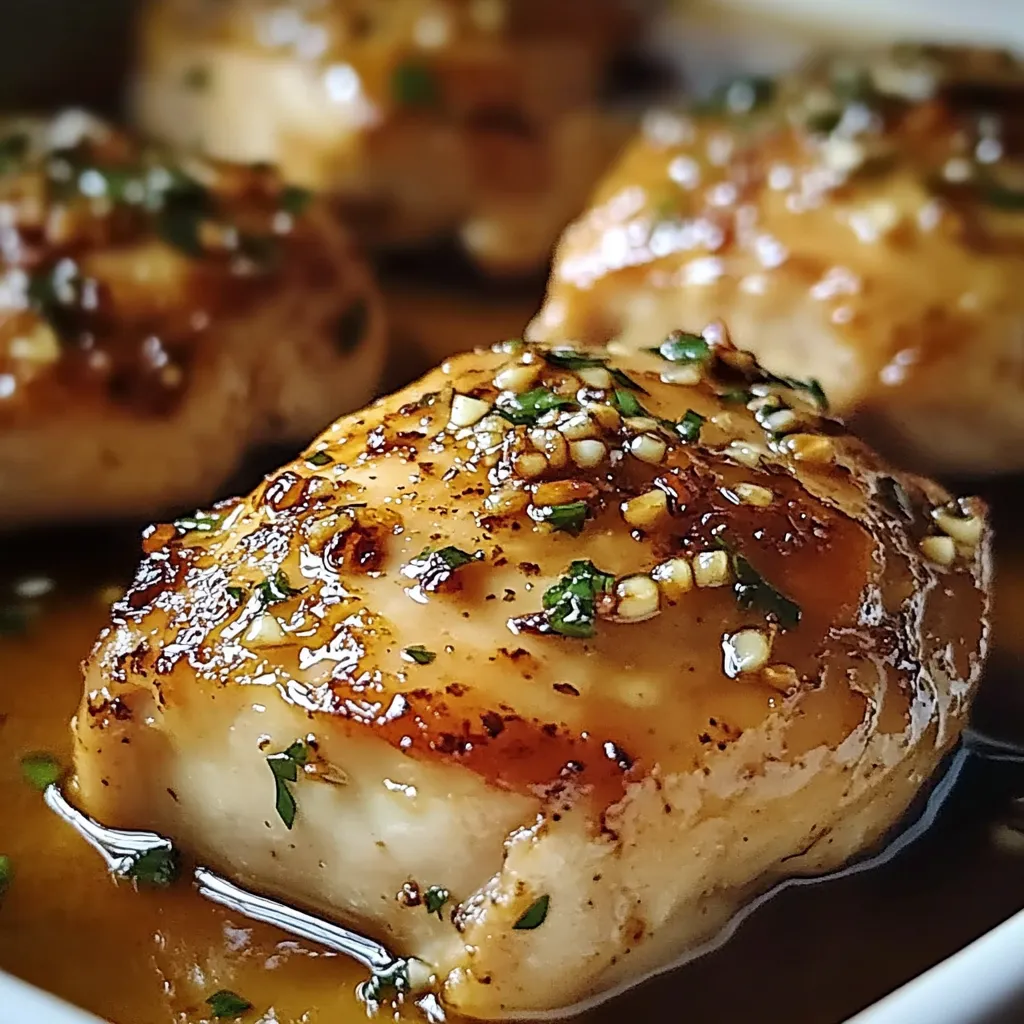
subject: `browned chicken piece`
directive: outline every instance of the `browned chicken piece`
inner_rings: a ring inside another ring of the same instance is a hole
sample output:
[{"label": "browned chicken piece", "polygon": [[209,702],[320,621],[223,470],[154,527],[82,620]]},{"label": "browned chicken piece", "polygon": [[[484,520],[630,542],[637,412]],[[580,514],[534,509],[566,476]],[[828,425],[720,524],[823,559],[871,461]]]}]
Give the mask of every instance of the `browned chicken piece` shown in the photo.
[{"label": "browned chicken piece", "polygon": [[770,376],[724,340],[676,333],[656,352],[621,357],[513,343],[455,357],[411,387],[339,422],[246,498],[217,505],[204,522],[153,527],[145,541],[147,556],[90,657],[76,729],[77,801],[109,825],[160,830],[201,861],[252,886],[359,926],[426,964],[447,1007],[480,1019],[565,1007],[661,968],[714,933],[743,904],[784,876],[829,871],[885,837],[958,739],[988,643],[989,540],[983,505],[895,471],[821,412],[815,387]]},{"label": "browned chicken piece", "polygon": [[590,210],[566,231],[559,248],[546,304],[530,329],[533,339],[566,337],[598,345],[615,338],[628,348],[650,346],[675,325],[726,317],[735,340],[777,373],[819,379],[835,409],[887,453],[917,467],[949,474],[986,474],[1024,469],[1024,171],[1024,76],[1019,65],[1002,53],[905,47],[866,57],[825,59],[778,85],[762,80],[736,82],[710,103],[685,113],[654,112],[620,163],[599,187]]},{"label": "browned chicken piece", "polygon": [[628,138],[627,123],[602,111],[598,104],[612,56],[630,40],[637,22],[637,0],[304,0],[151,0],[143,25],[134,106],[138,123],[153,136],[226,159],[275,162],[289,181],[330,193],[373,245],[404,247],[456,236],[474,263],[490,274],[517,275],[541,270],[561,229],[582,208],[593,184]]},{"label": "browned chicken piece", "polygon": [[11,120],[0,126],[0,527],[54,520],[155,514],[211,501],[250,445],[301,440],[372,396],[386,354],[380,302],[366,264],[336,220],[300,188],[285,186],[271,171],[172,158],[140,147],[126,136],[74,110],[49,121]]}]

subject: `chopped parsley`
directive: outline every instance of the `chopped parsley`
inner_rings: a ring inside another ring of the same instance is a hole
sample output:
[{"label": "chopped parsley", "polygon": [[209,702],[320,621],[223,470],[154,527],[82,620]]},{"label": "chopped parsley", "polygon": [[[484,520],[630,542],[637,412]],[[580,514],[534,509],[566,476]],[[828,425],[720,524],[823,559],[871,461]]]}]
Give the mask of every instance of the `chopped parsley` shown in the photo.
[{"label": "chopped parsley", "polygon": [[706,421],[705,417],[691,409],[687,411],[682,420],[675,424],[675,431],[682,440],[687,443],[695,443],[699,441],[701,429]]},{"label": "chopped parsley", "polygon": [[729,404],[747,404],[752,398],[750,391],[739,388],[735,388],[723,392],[718,395],[719,399],[723,402]]},{"label": "chopped parsley", "polygon": [[651,351],[659,355],[666,360],[675,363],[705,363],[711,358],[712,352],[710,345],[701,335],[676,330],[670,333],[662,344]]},{"label": "chopped parsley", "polygon": [[642,405],[630,391],[623,389],[615,389],[613,397],[615,407],[624,417],[631,418],[648,416],[647,412]]},{"label": "chopped parsley", "polygon": [[334,335],[335,347],[342,354],[348,354],[354,352],[359,346],[366,334],[370,319],[370,310],[366,298],[361,296],[353,301],[340,315],[335,325]]},{"label": "chopped parsley", "polygon": [[197,92],[204,91],[208,88],[211,82],[211,71],[209,67],[205,65],[193,65],[185,71],[182,77],[182,87],[188,90]]},{"label": "chopped parsley", "polygon": [[191,257],[203,256],[205,250],[201,236],[202,224],[214,214],[209,193],[198,183],[178,173],[173,178],[173,183],[161,197],[156,224],[157,233],[166,243]]},{"label": "chopped parsley", "polygon": [[392,994],[396,997],[410,991],[412,986],[409,973],[408,960],[398,959],[385,967],[374,969],[370,979],[359,985],[356,991],[357,997],[364,1002],[372,1009],[379,1005],[388,994]]},{"label": "chopped parsley", "polygon": [[17,169],[21,165],[28,153],[30,141],[28,135],[23,133],[14,133],[0,138],[0,174],[6,174]]},{"label": "chopped parsley", "polygon": [[325,450],[318,450],[308,457],[306,461],[312,465],[318,467],[322,467],[333,463],[333,459]]},{"label": "chopped parsley", "polygon": [[720,86],[705,100],[697,105],[695,109],[698,114],[746,115],[762,108],[771,102],[775,95],[776,87],[774,80],[763,76],[749,75],[739,77]]},{"label": "chopped parsley", "polygon": [[746,610],[754,608],[775,619],[783,631],[794,628],[799,624],[802,614],[800,606],[788,598],[768,582],[751,564],[743,555],[734,552],[730,552],[735,578],[734,591],[740,608]]},{"label": "chopped parsley", "polygon": [[173,526],[182,533],[199,532],[211,532],[219,528],[224,518],[223,513],[211,512],[199,510],[193,514],[174,521]]},{"label": "chopped parsley", "polygon": [[607,360],[603,358],[584,355],[570,349],[559,349],[561,350],[545,351],[542,355],[548,364],[557,368],[573,371],[591,368],[605,368]]},{"label": "chopped parsley", "polygon": [[295,217],[301,216],[308,207],[313,198],[313,194],[310,190],[294,185],[287,185],[280,194],[278,204],[281,210]]},{"label": "chopped parsley", "polygon": [[484,556],[480,550],[472,554],[453,546],[446,546],[436,550],[427,547],[408,563],[402,567],[401,573],[409,578],[418,580],[423,591],[432,592],[443,589],[459,569],[472,562],[481,560]]},{"label": "chopped parsley", "polygon": [[543,387],[539,387],[518,395],[503,395],[494,407],[496,413],[515,425],[534,425],[541,416],[552,410],[570,408],[576,406],[572,400]]},{"label": "chopped parsley", "polygon": [[577,560],[572,562],[560,580],[546,591],[543,597],[543,604],[550,628],[563,636],[577,638],[588,638],[594,636],[597,613],[597,601],[600,595],[610,593],[616,577],[598,570],[590,561]]},{"label": "chopped parsley", "polygon": [[10,885],[13,875],[12,865],[9,857],[5,855],[0,855],[0,898],[6,892]]},{"label": "chopped parsley", "polygon": [[448,901],[450,897],[450,892],[445,888],[439,886],[433,885],[426,890],[423,898],[426,909],[429,914],[437,914],[439,920],[442,920],[442,909]]},{"label": "chopped parsley", "polygon": [[29,278],[27,296],[30,308],[48,323],[59,336],[65,337],[74,329],[77,316],[81,312],[84,281],[77,263],[68,257],[51,266],[34,271]]},{"label": "chopped parsley", "polygon": [[159,846],[136,855],[128,866],[122,870],[122,875],[141,885],[156,888],[167,888],[176,881],[180,873],[180,855],[174,846]]},{"label": "chopped parsley", "polygon": [[436,658],[436,653],[427,649],[421,645],[414,645],[403,648],[402,655],[405,659],[420,665],[427,665],[432,663]]},{"label": "chopped parsley", "polygon": [[275,574],[257,585],[256,590],[263,608],[279,603],[302,593],[302,588],[293,588],[286,573],[282,570],[278,570]]},{"label": "chopped parsley", "polygon": [[990,182],[980,189],[980,195],[983,201],[996,208],[1008,211],[1024,211],[1024,189],[1017,189]]},{"label": "chopped parsley", "polygon": [[216,992],[204,1001],[211,1007],[212,1017],[219,1019],[236,1019],[240,1017],[252,1008],[252,1004],[247,1000],[232,991],[224,989]]},{"label": "chopped parsley", "polygon": [[550,896],[546,894],[537,899],[518,919],[512,927],[516,930],[533,930],[543,924],[547,917],[550,905]]},{"label": "chopped parsley", "polygon": [[43,752],[38,752],[23,756],[21,760],[22,775],[25,781],[40,791],[44,791],[52,784],[60,781],[64,773],[64,769],[57,758],[51,754]]},{"label": "chopped parsley", "polygon": [[391,92],[393,100],[401,106],[417,108],[428,108],[437,106],[440,100],[440,89],[436,76],[430,68],[420,63],[410,61],[396,67],[391,77]]},{"label": "chopped parsley", "polygon": [[843,111],[838,109],[818,111],[808,115],[804,123],[807,130],[814,134],[831,134],[842,120]]},{"label": "chopped parsley", "polygon": [[607,366],[608,360],[603,357],[583,355],[572,350],[557,350],[544,352],[544,359],[548,364],[557,368],[573,371],[582,369],[599,368],[606,369],[614,381],[622,387],[647,393],[643,387],[634,381],[624,372],[617,368]]},{"label": "chopped parsley", "polygon": [[238,586],[229,586],[225,589],[227,594],[234,604],[238,605],[244,602],[246,593],[245,588]]},{"label": "chopped parsley", "polygon": [[275,806],[279,817],[288,829],[292,830],[298,806],[288,784],[298,782],[298,768],[307,763],[309,756],[309,746],[304,740],[296,740],[284,751],[269,755],[266,759],[275,780]]},{"label": "chopped parsley", "polygon": [[813,378],[806,380],[776,375],[762,369],[762,377],[766,382],[778,384],[795,391],[806,393],[813,402],[820,413],[828,412],[829,405],[827,397],[819,381]]},{"label": "chopped parsley", "polygon": [[563,531],[577,536],[582,530],[590,511],[589,506],[585,500],[576,501],[557,505],[532,507],[529,514],[535,521],[549,526],[556,531]]}]

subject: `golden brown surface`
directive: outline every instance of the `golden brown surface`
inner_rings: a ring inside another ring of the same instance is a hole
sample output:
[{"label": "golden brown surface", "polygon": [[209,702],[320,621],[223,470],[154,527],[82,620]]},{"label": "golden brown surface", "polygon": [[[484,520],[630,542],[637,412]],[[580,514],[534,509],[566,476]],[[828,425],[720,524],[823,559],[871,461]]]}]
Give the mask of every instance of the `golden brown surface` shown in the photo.
[{"label": "golden brown surface", "polygon": [[[366,1015],[352,993],[361,972],[347,962],[199,900],[185,883],[156,893],[112,882],[95,853],[46,809],[39,793],[23,780],[18,762],[25,754],[46,750],[68,764],[71,736],[67,722],[81,696],[80,658],[109,613],[98,589],[118,576],[132,538],[112,546],[109,538],[92,538],[87,550],[103,552],[91,568],[66,555],[86,549],[81,538],[52,534],[53,563],[74,574],[41,602],[42,610],[21,635],[0,635],[0,808],[0,854],[10,857],[14,878],[0,902],[0,967],[119,1024],[206,1024],[203,999],[224,986],[254,1002],[256,1020],[272,1013],[281,1024],[358,1024]],[[620,1024],[625,1020],[674,1021],[681,1001],[694,1013],[729,1024],[745,1024],[760,1018],[810,1024],[840,1020],[947,955],[1024,905],[1020,854],[987,841],[998,799],[1012,779],[984,775],[965,780],[950,818],[919,845],[913,858],[844,882],[831,881],[777,895],[722,949],[584,1018],[588,1024]],[[723,1005],[720,993],[739,977],[745,982]],[[827,935],[830,940],[806,954],[807,936]],[[12,569],[12,541],[7,541],[0,564]],[[38,570],[52,561],[43,553],[27,562]],[[40,537],[18,542],[44,552]],[[850,971],[851,957],[858,957],[859,970]]]},{"label": "golden brown surface", "polygon": [[0,524],[34,519],[144,514],[210,499],[250,444],[306,438],[341,411],[369,399],[385,355],[380,305],[367,267],[344,232],[305,191],[284,184],[271,170],[175,159],[141,146],[101,122],[72,110],[49,121],[9,120],[0,127]]},{"label": "golden brown surface", "polygon": [[589,188],[625,140],[625,127],[597,109],[611,57],[632,39],[637,5],[619,0],[575,0],[553,4],[526,0],[396,0],[382,5],[348,1],[271,4],[253,0],[157,0],[151,3],[142,29],[135,106],[138,121],[150,134],[228,159],[275,161],[289,180],[331,192],[372,243],[403,246],[454,234],[485,271],[500,274],[530,273],[544,264],[559,230],[581,208]]},{"label": "golden brown surface", "polygon": [[[890,827],[957,737],[987,643],[988,541],[980,502],[953,503],[935,484],[896,474],[838,426],[817,416],[815,391],[768,376],[724,342],[682,336],[662,355],[609,359],[514,345],[455,358],[414,386],[337,425],[245,500],[220,505],[208,528],[156,526],[145,543],[149,554],[90,659],[78,726],[77,781],[84,808],[110,824],[163,830],[208,863],[275,892],[355,921],[435,966],[450,1005],[476,1016],[565,1005],[668,959],[716,929],[751,892],[786,874],[827,870],[873,843]],[[297,788],[300,817],[278,822],[266,758],[304,736],[311,754]],[[410,912],[390,898],[409,879],[449,887],[457,904],[448,923]],[[524,933],[511,925],[543,893],[552,901],[545,925]],[[511,423],[542,398],[571,406],[551,413],[538,430]],[[424,643],[433,656],[420,665],[409,650]]]},{"label": "golden brown surface", "polygon": [[568,229],[560,244],[547,302],[530,331],[536,339],[568,337],[595,344],[618,337],[627,348],[653,344],[668,330],[684,324],[694,330],[718,315],[727,319],[735,340],[777,372],[820,379],[838,413],[855,414],[857,429],[906,463],[948,473],[979,474],[1022,468],[1024,303],[1019,285],[1024,268],[1024,171],[1020,98],[1024,85],[1021,67],[1003,53],[904,47],[885,53],[823,60],[777,85],[759,79],[738,83],[712,103],[688,112],[651,114],[627,154],[598,188],[590,210]]}]

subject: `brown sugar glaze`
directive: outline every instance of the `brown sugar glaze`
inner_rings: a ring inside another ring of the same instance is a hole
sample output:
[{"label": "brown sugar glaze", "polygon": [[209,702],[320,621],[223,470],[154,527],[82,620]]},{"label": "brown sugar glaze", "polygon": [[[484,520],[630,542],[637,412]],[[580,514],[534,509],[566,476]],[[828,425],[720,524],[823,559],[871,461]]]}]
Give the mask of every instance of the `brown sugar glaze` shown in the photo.
[{"label": "brown sugar glaze", "polygon": [[[25,630],[0,638],[0,823],[0,852],[10,857],[14,876],[0,908],[0,967],[121,1024],[198,1024],[209,1019],[205,998],[218,989],[231,988],[255,1004],[251,1019],[286,1024],[353,1023],[366,1018],[353,993],[362,972],[344,959],[205,903],[184,883],[166,891],[138,893],[107,878],[99,858],[46,810],[38,794],[22,780],[19,760],[25,753],[46,749],[66,762],[71,750],[67,722],[80,696],[79,663],[105,616],[111,588],[126,581],[138,554],[136,527],[98,533],[53,533],[0,540],[5,607],[27,603],[10,598],[14,582],[46,578],[57,582],[51,593],[28,601],[37,611]],[[634,1017],[656,1021],[682,1003],[704,1019],[726,1022],[779,1021],[811,1023],[841,1021],[1024,907],[1023,841],[1011,827],[1014,798],[1024,791],[1024,766],[968,755],[949,797],[925,833],[890,862],[861,873],[786,889],[771,898],[746,919],[722,947],[585,1014],[588,1024]],[[1012,628],[1019,554],[1008,549],[997,609],[997,654],[974,716],[979,727],[1005,740],[1024,739],[1024,706],[1014,695]],[[806,943],[814,941],[813,971]]]}]

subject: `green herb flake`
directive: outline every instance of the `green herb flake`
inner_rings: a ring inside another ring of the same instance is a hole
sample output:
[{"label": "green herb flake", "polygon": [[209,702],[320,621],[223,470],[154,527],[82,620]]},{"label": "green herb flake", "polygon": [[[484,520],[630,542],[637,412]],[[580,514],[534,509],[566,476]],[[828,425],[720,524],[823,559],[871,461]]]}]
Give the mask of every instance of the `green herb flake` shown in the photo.
[{"label": "green herb flake", "polygon": [[367,981],[359,985],[356,991],[357,998],[363,1001],[371,1009],[375,1008],[390,994],[396,998],[412,990],[407,959],[397,959],[385,967],[375,969]]},{"label": "green herb flake", "polygon": [[238,1019],[252,1008],[252,1004],[247,1000],[232,991],[224,989],[216,992],[204,1001],[211,1007],[212,1016],[217,1019]]},{"label": "green herb flake", "polygon": [[736,580],[734,590],[740,609],[747,610],[754,608],[774,618],[784,631],[794,628],[799,624],[802,614],[800,606],[785,596],[767,581],[742,554],[731,553],[733,568]]},{"label": "green herb flake", "polygon": [[54,755],[42,751],[25,755],[21,759],[21,769],[24,780],[40,791],[44,791],[52,784],[59,782],[65,772],[60,762]]},{"label": "green herb flake", "polygon": [[260,598],[261,606],[265,609],[270,606],[287,600],[302,593],[302,588],[293,588],[285,571],[280,570],[257,585],[256,591]]},{"label": "green herb flake", "polygon": [[700,439],[701,430],[706,421],[705,417],[691,409],[687,411],[682,420],[674,424],[674,432],[686,443],[697,443]]},{"label": "green herb flake", "polygon": [[402,656],[406,659],[420,665],[427,665],[432,663],[436,658],[436,653],[427,649],[421,645],[412,645],[402,649]]},{"label": "green herb flake", "polygon": [[335,325],[334,335],[335,347],[342,354],[348,354],[354,352],[359,346],[366,335],[370,320],[370,309],[366,298],[361,296],[352,302],[339,317]]},{"label": "green herb flake", "polygon": [[610,368],[609,372],[614,382],[622,388],[627,388],[638,391],[642,394],[648,394],[648,392],[639,384],[631,378],[622,370],[615,368]]},{"label": "green herb flake", "polygon": [[405,107],[424,109],[438,106],[441,97],[439,83],[433,71],[422,63],[408,61],[396,67],[391,77],[391,92],[394,102]]},{"label": "green herb flake", "polygon": [[533,507],[530,511],[531,518],[540,523],[550,526],[553,530],[567,532],[574,536],[578,535],[583,529],[590,510],[586,501],[580,500],[558,505]]},{"label": "green herb flake", "polygon": [[186,70],[182,77],[181,83],[184,89],[197,92],[205,91],[209,86],[211,82],[211,69],[205,65],[193,65]]},{"label": "green herb flake", "polygon": [[710,360],[712,353],[709,343],[700,335],[682,331],[672,331],[657,349],[650,350],[666,360],[675,363],[705,363]]},{"label": "green herb flake", "polygon": [[820,414],[828,411],[829,405],[826,393],[819,381],[813,378],[805,380],[798,378],[780,376],[761,369],[761,379],[768,383],[777,384],[789,389],[806,394],[813,403]]},{"label": "green herb flake", "polygon": [[822,134],[827,135],[832,133],[841,121],[843,114],[842,110],[835,109],[815,112],[808,115],[804,123],[807,130],[813,134]]},{"label": "green herb flake", "polygon": [[550,896],[546,894],[536,900],[519,918],[513,926],[514,930],[533,930],[543,924],[547,917],[550,905]]},{"label": "green herb flake", "polygon": [[770,78],[762,76],[741,76],[721,87],[713,99],[722,113],[733,115],[746,115],[767,106],[775,96],[776,88],[775,82]]},{"label": "green herb flake", "polygon": [[448,901],[450,897],[450,892],[445,888],[436,885],[432,885],[424,892],[424,904],[429,914],[437,914],[439,920],[442,920],[442,909]]},{"label": "green herb flake", "polygon": [[747,404],[751,399],[751,395],[750,390],[735,388],[719,393],[718,397],[723,403],[732,404]]},{"label": "green herb flake", "polygon": [[606,358],[584,355],[570,349],[557,349],[543,352],[543,358],[548,364],[557,368],[572,371],[577,371],[581,369],[604,368],[608,362]]},{"label": "green herb flake", "polygon": [[11,861],[9,857],[5,855],[0,855],[0,898],[9,889],[13,876],[13,870]]},{"label": "green herb flake", "polygon": [[1024,189],[1016,189],[993,183],[988,183],[980,189],[980,198],[989,205],[1001,210],[1017,212],[1024,211]]},{"label": "green herb flake", "polygon": [[225,592],[235,605],[240,605],[245,601],[246,595],[245,588],[233,585],[227,587]]},{"label": "green herb flake", "polygon": [[309,206],[313,198],[313,194],[310,190],[294,185],[288,185],[280,192],[278,203],[280,210],[294,217],[300,217]]},{"label": "green herb flake", "polygon": [[570,399],[559,395],[546,388],[539,387],[519,395],[503,395],[494,408],[495,412],[515,425],[534,425],[541,416],[554,409],[575,408],[575,403]]},{"label": "green herb flake", "polygon": [[30,308],[50,325],[59,337],[67,337],[74,329],[80,315],[84,282],[78,265],[68,257],[53,265],[33,271],[28,280],[27,295]]},{"label": "green herb flake", "polygon": [[596,568],[591,561],[578,561],[571,562],[565,575],[543,594],[543,603],[549,626],[555,632],[567,637],[587,639],[594,636],[598,596],[611,592],[616,578]]},{"label": "green herb flake", "polygon": [[454,546],[447,546],[432,552],[425,551],[424,554],[431,554],[435,557],[442,560],[450,569],[455,570],[475,560],[478,560],[476,556]]},{"label": "green herb flake", "polygon": [[167,888],[175,882],[180,874],[180,855],[173,846],[160,846],[137,855],[123,871],[123,876],[141,885],[154,888]]},{"label": "green herb flake", "polygon": [[193,514],[174,521],[173,526],[182,534],[194,532],[212,532],[218,529],[225,518],[223,513],[201,511],[200,509]]},{"label": "green herb flake", "polygon": [[636,397],[630,391],[623,389],[615,389],[613,399],[615,408],[620,412],[622,416],[629,418],[640,417],[647,417],[648,413]]},{"label": "green herb flake", "polygon": [[310,464],[317,467],[323,467],[333,463],[333,459],[325,450],[318,450],[308,457],[306,461]]},{"label": "green herb flake", "polygon": [[298,768],[306,763],[309,757],[309,747],[304,740],[296,740],[283,751],[269,755],[266,759],[275,780],[275,806],[279,817],[288,829],[292,829],[297,811],[297,805],[288,783],[298,782]]},{"label": "green herb flake", "polygon": [[0,174],[7,174],[20,168],[29,152],[30,142],[28,135],[23,133],[13,133],[0,138]]}]

